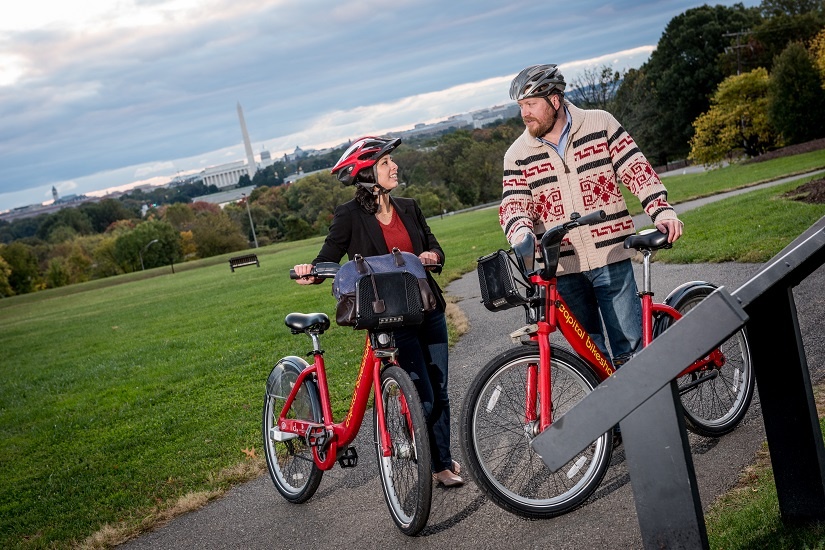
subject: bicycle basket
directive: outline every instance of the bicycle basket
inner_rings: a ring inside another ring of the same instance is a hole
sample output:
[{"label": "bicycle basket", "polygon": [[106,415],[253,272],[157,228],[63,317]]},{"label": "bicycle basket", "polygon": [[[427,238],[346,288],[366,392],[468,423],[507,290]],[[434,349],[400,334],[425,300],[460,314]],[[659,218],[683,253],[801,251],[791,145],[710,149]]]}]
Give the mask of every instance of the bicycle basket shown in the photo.
[{"label": "bicycle basket", "polygon": [[530,285],[525,279],[515,262],[504,249],[479,258],[477,270],[481,292],[482,302],[489,311],[501,311],[515,307],[524,305],[528,302],[526,293]]},{"label": "bicycle basket", "polygon": [[370,274],[361,278],[357,283],[356,292],[356,317],[355,328],[360,329],[391,329],[423,323],[424,311],[418,279],[412,274],[408,272],[380,272]]}]

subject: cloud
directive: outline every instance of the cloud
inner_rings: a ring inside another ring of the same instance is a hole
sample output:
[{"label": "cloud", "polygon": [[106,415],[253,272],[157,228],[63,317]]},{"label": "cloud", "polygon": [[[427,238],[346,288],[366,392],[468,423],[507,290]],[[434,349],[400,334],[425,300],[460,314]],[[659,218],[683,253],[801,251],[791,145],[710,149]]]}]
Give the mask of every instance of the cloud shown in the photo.
[{"label": "cloud", "polygon": [[138,167],[133,174],[136,179],[141,179],[154,174],[160,174],[164,173],[168,174],[174,172],[175,168],[173,163],[170,160],[165,162],[160,162]]},{"label": "cloud", "polygon": [[572,73],[581,61],[604,57],[628,60],[611,53],[646,48],[632,63],[641,63],[672,17],[701,2],[678,0],[596,2],[592,0],[552,5],[524,0],[478,0],[472,3],[429,0],[398,0],[390,4],[376,0],[303,0],[299,2],[283,0],[27,0],[0,20],[0,182],[0,209],[16,206],[23,196],[36,196],[56,182],[77,181],[80,188],[112,178],[107,185],[123,185],[138,174],[154,174],[152,166],[192,167],[223,162],[215,156],[243,158],[235,106],[242,103],[252,141],[280,151],[331,143],[342,137],[394,129],[508,101],[506,79],[528,64],[556,62]]}]

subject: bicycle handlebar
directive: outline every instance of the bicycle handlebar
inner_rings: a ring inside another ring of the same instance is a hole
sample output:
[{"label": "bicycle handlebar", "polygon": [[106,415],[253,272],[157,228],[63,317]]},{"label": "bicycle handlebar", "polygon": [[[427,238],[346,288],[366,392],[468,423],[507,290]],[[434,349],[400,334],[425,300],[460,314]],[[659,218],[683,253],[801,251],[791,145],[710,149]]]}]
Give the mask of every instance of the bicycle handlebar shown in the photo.
[{"label": "bicycle handlebar", "polygon": [[573,215],[571,215],[571,223],[576,222],[578,226],[584,225],[588,225],[606,220],[606,214],[603,210],[600,210],[584,216],[580,216],[573,219]]},{"label": "bicycle handlebar", "polygon": [[[577,212],[572,213],[570,220],[551,228],[540,235],[536,236],[530,233],[520,242],[512,247],[520,269],[527,278],[533,272],[535,260],[544,263],[544,268],[537,271],[546,279],[554,278],[559,258],[559,247],[564,237],[570,230],[581,226],[599,223],[607,219],[606,214],[602,209],[584,216],[580,216]],[[535,258],[535,245],[537,237],[539,239],[542,258]]]},{"label": "bicycle handlebar", "polygon": [[309,274],[305,277],[301,277],[297,275],[294,269],[290,269],[290,279],[296,280],[301,278],[312,277],[320,279],[334,278],[340,268],[340,264],[333,262],[319,262],[313,266]]},{"label": "bicycle handlebar", "polygon": [[[334,278],[340,268],[339,264],[332,262],[318,262],[304,278],[309,277],[313,277],[320,279]],[[442,267],[442,264],[438,263],[434,264],[422,264],[425,270],[431,271]],[[297,275],[294,269],[289,270],[290,279],[296,280],[302,278]]]}]

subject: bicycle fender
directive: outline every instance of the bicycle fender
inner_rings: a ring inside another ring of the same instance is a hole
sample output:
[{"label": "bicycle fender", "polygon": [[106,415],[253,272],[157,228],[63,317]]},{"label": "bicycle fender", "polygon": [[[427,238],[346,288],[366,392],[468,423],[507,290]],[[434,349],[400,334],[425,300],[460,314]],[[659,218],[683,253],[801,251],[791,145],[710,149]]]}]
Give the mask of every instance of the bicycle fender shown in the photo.
[{"label": "bicycle fender", "polygon": [[[684,283],[670,292],[662,303],[675,309],[679,309],[683,302],[694,295],[697,292],[713,292],[718,286],[706,281],[697,280]],[[653,332],[654,338],[663,332],[672,322],[672,318],[666,315],[658,315],[654,321]]]},{"label": "bicycle fender", "polygon": [[280,388],[280,384],[281,378],[285,370],[291,368],[299,372],[304,370],[310,366],[305,359],[295,356],[288,356],[279,360],[275,365],[269,375],[266,385],[266,395],[269,396],[281,395],[285,390],[287,396],[290,389]]}]

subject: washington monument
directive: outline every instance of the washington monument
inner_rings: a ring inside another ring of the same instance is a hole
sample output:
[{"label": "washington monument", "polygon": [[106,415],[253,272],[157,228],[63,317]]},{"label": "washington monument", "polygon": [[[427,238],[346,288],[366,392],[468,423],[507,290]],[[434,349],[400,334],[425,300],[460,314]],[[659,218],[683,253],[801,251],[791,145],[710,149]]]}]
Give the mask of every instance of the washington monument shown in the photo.
[{"label": "washington monument", "polygon": [[247,160],[247,170],[250,180],[254,177],[256,170],[256,165],[251,144],[245,122],[241,105],[238,101],[237,106],[237,110],[241,128],[245,149]]}]

